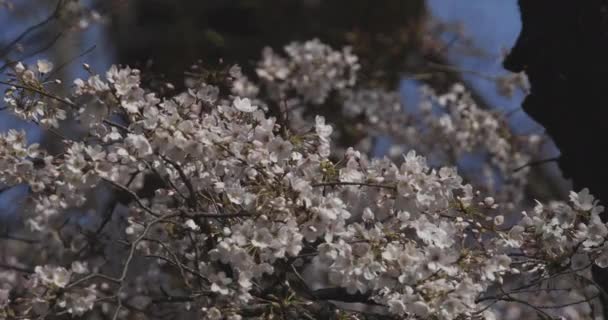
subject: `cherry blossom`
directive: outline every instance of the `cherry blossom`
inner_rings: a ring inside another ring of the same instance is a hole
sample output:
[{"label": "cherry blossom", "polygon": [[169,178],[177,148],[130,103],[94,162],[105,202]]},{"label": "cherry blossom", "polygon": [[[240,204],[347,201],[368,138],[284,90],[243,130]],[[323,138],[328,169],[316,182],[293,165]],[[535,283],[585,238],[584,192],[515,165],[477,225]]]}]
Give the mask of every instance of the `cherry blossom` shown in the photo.
[{"label": "cherry blossom", "polygon": [[[175,304],[185,318],[214,319],[282,318],[321,318],[324,307],[346,319],[363,319],[367,313],[344,305],[350,303],[379,308],[382,313],[405,319],[508,319],[516,310],[523,319],[529,312],[546,318],[566,314],[578,319],[591,318],[600,291],[591,278],[591,266],[608,266],[608,226],[599,219],[604,209],[587,189],[571,193],[568,201],[537,202],[532,208],[521,201],[528,170],[512,171],[529,161],[538,140],[529,136],[521,142],[510,134],[500,116],[477,106],[463,85],[457,84],[443,95],[424,88],[420,123],[404,109],[396,94],[356,83],[359,63],[348,47],[337,51],[317,40],[285,46],[285,56],[266,48],[256,70],[257,84],[232,65],[225,73],[229,89],[196,79],[188,89],[169,98],[144,87],[139,69],[113,66],[103,76],[91,72],[89,78],[76,80],[72,93],[63,97],[42,81],[41,74],[51,71],[51,62],[38,62],[37,70],[23,64],[15,65],[4,100],[12,113],[54,131],[68,115],[80,124],[85,134],[75,137],[60,136],[63,152],[50,154],[37,144],[29,144],[25,133],[13,130],[0,135],[0,182],[10,187],[24,184],[28,189],[22,217],[34,241],[24,242],[44,254],[32,261],[17,253],[8,262],[14,268],[0,271],[0,317],[35,318],[70,316],[128,318],[133,314],[153,319],[166,304]],[[489,155],[487,169],[510,179],[500,191],[491,182],[471,180],[447,159],[480,149]],[[331,96],[341,117],[364,114],[369,118],[362,126],[370,132],[353,147],[336,145],[352,128],[334,123],[326,104]],[[392,135],[398,146],[398,156],[372,157],[365,147],[370,134]],[[105,192],[113,198],[107,201],[99,200]]]}]

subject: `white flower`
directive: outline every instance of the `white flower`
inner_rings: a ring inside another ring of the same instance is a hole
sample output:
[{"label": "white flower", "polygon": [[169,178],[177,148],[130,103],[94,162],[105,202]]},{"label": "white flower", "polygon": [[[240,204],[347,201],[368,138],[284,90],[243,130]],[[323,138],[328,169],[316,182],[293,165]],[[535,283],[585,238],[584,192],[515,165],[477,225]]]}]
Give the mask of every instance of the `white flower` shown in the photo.
[{"label": "white flower", "polygon": [[219,88],[210,85],[204,84],[201,86],[196,93],[196,97],[208,103],[213,103],[217,100],[219,93]]},{"label": "white flower", "polygon": [[362,219],[365,221],[373,221],[375,217],[375,216],[372,210],[368,207],[366,207],[363,211]]},{"label": "white flower", "polygon": [[290,156],[293,149],[293,145],[288,141],[286,141],[279,137],[275,137],[268,145],[268,150],[270,153],[270,159],[275,162],[279,162],[286,159]]},{"label": "white flower", "polygon": [[34,269],[36,274],[43,284],[49,285],[53,285],[60,288],[64,287],[70,282],[71,272],[62,267],[55,267],[46,265],[48,266],[38,266]]},{"label": "white flower", "polygon": [[[25,70],[21,75],[21,80],[27,84],[36,84],[38,81],[37,77],[33,71],[28,69],[29,70]],[[43,102],[39,101],[35,103],[39,105]]]},{"label": "white flower", "polygon": [[223,272],[220,272],[216,273],[212,273],[208,278],[211,283],[212,283],[211,287],[211,291],[219,293],[223,295],[227,295],[230,293],[230,289],[227,287],[233,282],[232,278],[227,277],[225,273]]},{"label": "white flower", "polygon": [[262,229],[255,228],[257,229],[253,231],[253,236],[251,239],[251,245],[252,245],[259,248],[266,248],[270,246],[273,240],[273,236],[268,228],[260,228]]},{"label": "white flower", "polygon": [[233,102],[235,108],[240,111],[242,112],[249,113],[253,112],[257,110],[257,106],[252,105],[250,99],[248,98],[244,98],[236,97]]},{"label": "white flower", "polygon": [[145,96],[145,91],[142,89],[137,87],[125,92],[121,100],[121,106],[126,109],[127,113],[135,114],[139,112],[141,108],[142,108],[146,105]]},{"label": "white flower", "polygon": [[428,251],[426,256],[428,267],[432,272],[442,269],[447,271],[451,264],[458,259],[454,255],[447,252],[436,247],[431,247]]},{"label": "white flower", "polygon": [[486,197],[484,200],[484,204],[488,207],[492,207],[495,203],[495,199],[491,197]]},{"label": "white flower", "polygon": [[331,134],[333,130],[333,129],[330,125],[326,125],[325,122],[325,118],[321,116],[316,116],[315,119],[315,129],[318,136],[323,139],[328,139]]},{"label": "white flower", "polygon": [[113,84],[115,89],[118,96],[123,96],[128,94],[133,88],[138,88],[140,79],[138,73],[139,71],[128,67],[120,69],[119,70],[117,66],[113,65],[106,74],[108,81]]},{"label": "white flower", "polygon": [[95,285],[91,285],[91,286],[80,292],[69,292],[66,296],[65,307],[69,313],[75,316],[81,316],[83,315],[94,307],[97,300],[97,294],[96,290]]},{"label": "white flower", "polygon": [[428,315],[430,311],[430,309],[428,305],[422,301],[417,301],[410,305],[411,312],[422,318],[426,318]]},{"label": "white flower", "polygon": [[389,311],[393,314],[399,315],[403,315],[406,313],[407,309],[405,304],[397,295],[397,297],[390,299],[387,303],[389,307]]},{"label": "white flower", "polygon": [[501,281],[500,275],[509,269],[511,263],[511,259],[506,255],[498,255],[489,260],[486,261],[483,272],[483,277],[488,280],[493,281],[497,281],[495,280]]},{"label": "white flower", "polygon": [[587,240],[584,241],[583,246],[590,247],[597,246],[604,242],[608,234],[608,229],[605,224],[601,220],[601,218],[597,215],[592,215],[590,220],[588,224],[585,229],[586,235]]},{"label": "white flower", "polygon": [[235,64],[236,65],[231,66],[229,70],[229,75],[234,78],[238,78],[242,77],[242,70],[240,66]]},{"label": "white flower", "polygon": [[597,200],[594,200],[594,197],[589,193],[589,189],[585,188],[578,193],[571,191],[570,194],[570,199],[575,206],[576,209],[584,211],[592,211],[592,213],[598,214],[602,212],[604,208],[601,206],[597,206]]},{"label": "white flower", "polygon": [[222,315],[221,311],[217,308],[215,307],[213,307],[207,310],[203,310],[204,313],[205,311],[205,320],[220,320],[222,319]]},{"label": "white flower", "polygon": [[194,221],[193,219],[188,219],[185,223],[186,227],[187,227],[192,230],[195,231],[199,230],[200,228]]},{"label": "white flower", "polygon": [[416,235],[424,242],[429,245],[435,246],[439,248],[447,248],[453,245],[454,239],[453,241],[452,235],[449,234],[445,224],[441,225],[435,224],[431,222],[424,216],[423,216],[417,220],[410,223],[411,226],[416,229]]},{"label": "white flower", "polygon": [[504,222],[504,216],[502,215],[498,215],[494,217],[494,224],[497,226],[499,226],[503,224]]},{"label": "white flower", "polygon": [[72,272],[76,273],[77,274],[84,274],[88,272],[89,272],[88,267],[86,262],[75,261],[73,262],[72,263],[71,268]]},{"label": "white flower", "polygon": [[133,150],[138,157],[145,157],[153,153],[152,147],[146,137],[142,135],[129,133],[125,139],[125,144]]},{"label": "white flower", "polygon": [[40,73],[45,74],[46,74],[52,71],[53,67],[53,63],[45,59],[39,59],[41,60],[37,60],[37,68]]},{"label": "white flower", "polygon": [[87,82],[90,87],[91,88],[97,92],[101,92],[106,91],[110,89],[108,84],[106,82],[102,81],[99,75],[90,76]]},{"label": "white flower", "polygon": [[15,65],[14,69],[17,74],[19,74],[23,73],[26,69],[23,63],[22,62],[19,62]]},{"label": "white flower", "polygon": [[601,253],[595,260],[595,264],[601,268],[605,268],[608,267],[608,251],[607,249],[603,249]]}]

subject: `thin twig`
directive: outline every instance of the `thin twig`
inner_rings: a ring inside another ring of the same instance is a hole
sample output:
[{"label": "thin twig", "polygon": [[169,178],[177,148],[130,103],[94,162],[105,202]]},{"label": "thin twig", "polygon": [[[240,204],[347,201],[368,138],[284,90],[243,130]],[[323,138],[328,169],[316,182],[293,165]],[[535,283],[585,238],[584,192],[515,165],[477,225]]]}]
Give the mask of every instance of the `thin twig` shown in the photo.
[{"label": "thin twig", "polygon": [[396,190],[396,187],[391,185],[385,185],[369,183],[361,182],[347,182],[335,181],[333,182],[326,182],[314,184],[312,184],[312,187],[336,186],[364,186],[369,187],[384,188],[394,190]]},{"label": "thin twig", "polygon": [[96,46],[95,44],[90,47],[81,53],[69,59],[55,68],[48,74],[44,77],[45,81],[46,81],[51,78],[55,74],[77,59],[78,59],[87,55],[92,52],[96,49],[97,45]]},{"label": "thin twig", "polygon": [[15,266],[7,264],[1,263],[0,264],[0,268],[3,269],[16,271],[24,273],[30,273],[30,274],[35,272],[33,269],[22,267]]},{"label": "thin twig", "polygon": [[109,183],[116,188],[117,188],[125,192],[130,195],[133,200],[136,201],[139,206],[146,211],[152,215],[156,217],[160,217],[160,215],[145,205],[139,196],[134,192],[126,187],[119,184],[115,182],[105,178],[101,179]]},{"label": "thin twig", "polygon": [[513,172],[517,172],[523,170],[524,168],[537,166],[552,162],[558,161],[561,158],[557,157],[555,157],[551,158],[534,161],[529,162],[521,166],[514,169]]},{"label": "thin twig", "polygon": [[163,160],[164,160],[173,166],[177,171],[181,179],[184,183],[189,191],[190,195],[188,199],[189,206],[192,208],[197,208],[196,193],[193,186],[191,182],[187,177],[185,173],[179,164],[173,161],[167,157],[166,156],[162,156]]},{"label": "thin twig", "polygon": [[114,122],[110,120],[104,119],[103,122],[113,127],[115,127],[124,131],[128,133],[129,133],[133,132],[128,128],[118,123]]},{"label": "thin twig", "polygon": [[192,215],[190,215],[183,211],[181,212],[186,214],[185,215],[189,217],[204,218],[220,219],[225,218],[233,218],[246,217],[250,217],[254,215],[254,214],[247,212],[243,211],[235,213],[227,213],[221,214],[205,213],[197,212]]},{"label": "thin twig", "polygon": [[22,89],[31,91],[55,100],[67,105],[73,108],[77,108],[76,104],[68,100],[54,95],[40,89],[24,85],[17,84],[4,81],[0,81],[0,84],[5,84],[3,85],[11,86]]},{"label": "thin twig", "polygon": [[40,243],[40,241],[39,240],[31,239],[24,238],[16,236],[5,234],[1,235],[0,234],[0,239],[10,240],[22,242],[29,244],[33,244]]},{"label": "thin twig", "polygon": [[56,5],[52,13],[46,18],[40,22],[36,24],[29,27],[13,40],[3,47],[0,51],[0,57],[5,56],[11,49],[14,46],[22,40],[29,34],[37,29],[42,27],[54,19],[58,17],[64,0],[59,0]]}]

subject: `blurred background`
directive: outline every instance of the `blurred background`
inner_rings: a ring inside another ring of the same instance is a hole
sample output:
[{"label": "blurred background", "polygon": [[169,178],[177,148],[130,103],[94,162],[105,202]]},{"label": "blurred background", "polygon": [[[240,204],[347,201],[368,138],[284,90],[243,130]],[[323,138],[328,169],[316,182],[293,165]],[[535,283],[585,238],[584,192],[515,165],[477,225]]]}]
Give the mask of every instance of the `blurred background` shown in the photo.
[{"label": "blurred background", "polygon": [[[519,109],[526,90],[506,91],[501,85],[513,79],[500,65],[506,51],[514,43],[521,26],[516,0],[388,0],[380,2],[368,0],[292,0],[288,1],[220,0],[193,1],[183,0],[58,0],[0,0],[0,79],[18,61],[32,63],[42,58],[52,61],[56,67],[52,78],[71,79],[85,76],[87,72],[81,65],[86,62],[94,72],[103,74],[112,64],[129,65],[143,70],[145,86],[173,93],[164,84],[168,82],[177,90],[184,87],[183,71],[197,61],[207,66],[237,63],[247,72],[253,71],[265,45],[279,50],[291,41],[302,41],[316,38],[337,48],[348,44],[360,58],[364,70],[371,70],[360,81],[400,92],[406,112],[418,104],[421,85],[427,85],[440,92],[446,91],[455,83],[464,83],[473,93],[474,98],[480,107],[505,113],[510,126],[515,134],[543,134],[543,129]],[[528,198],[562,198],[569,186],[552,162],[533,168]],[[18,128],[26,129],[30,142],[41,142],[52,150],[54,141],[35,126],[17,119],[5,111],[0,111],[0,131]],[[18,196],[25,191],[17,187],[0,193],[0,216],[8,217],[19,208]],[[390,137],[376,137],[373,156],[382,156],[390,151],[392,144]],[[460,168],[474,170],[481,158],[473,156],[456,160]],[[559,153],[550,142],[544,144],[540,159],[554,157]],[[61,85],[67,90],[72,83],[66,82]]]}]

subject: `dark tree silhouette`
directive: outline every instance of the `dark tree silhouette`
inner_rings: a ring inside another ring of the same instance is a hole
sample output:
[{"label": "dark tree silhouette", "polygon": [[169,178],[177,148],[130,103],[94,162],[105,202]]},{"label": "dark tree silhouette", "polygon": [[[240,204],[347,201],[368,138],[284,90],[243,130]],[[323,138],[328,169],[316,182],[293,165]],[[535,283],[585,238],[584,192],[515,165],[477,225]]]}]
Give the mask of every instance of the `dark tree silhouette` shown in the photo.
[{"label": "dark tree silhouette", "polygon": [[[606,139],[608,111],[606,104],[608,89],[608,13],[608,0],[519,0],[522,23],[522,29],[515,45],[504,62],[504,68],[514,72],[524,72],[528,75],[532,90],[523,103],[523,109],[535,120],[545,127],[547,132],[554,140],[561,153],[558,163],[565,177],[572,179],[575,191],[586,187],[605,204],[608,203],[608,139]],[[608,271],[594,267],[594,278],[604,289],[608,289]],[[608,297],[603,296],[604,314],[608,314]],[[602,216],[604,222],[608,221],[608,212],[604,212]]]},{"label": "dark tree silhouette", "polygon": [[421,31],[426,13],[425,2],[421,0],[388,0],[379,5],[374,1],[364,0],[317,1],[313,0],[289,1],[250,1],[238,0],[230,1],[218,0],[202,1],[180,0],[136,0],[112,7],[113,21],[111,37],[116,41],[118,62],[131,65],[141,65],[150,59],[154,61],[153,70],[164,74],[178,86],[183,79],[182,71],[201,58],[207,66],[215,64],[220,58],[229,63],[238,63],[245,69],[255,67],[251,57],[257,57],[265,46],[280,48],[292,41],[302,41],[316,38],[335,47],[351,45],[366,69],[379,71],[368,81],[388,81],[395,85],[399,80],[409,54],[415,53],[420,44]]}]

